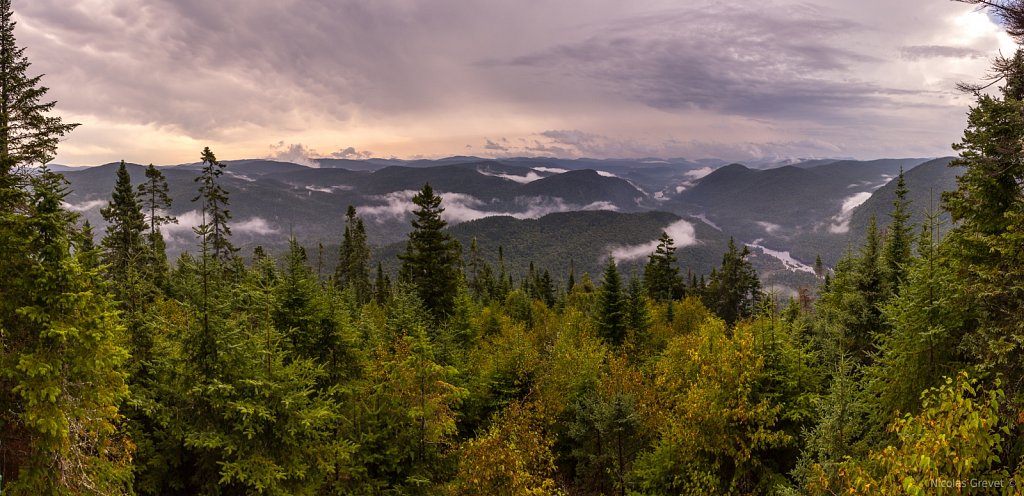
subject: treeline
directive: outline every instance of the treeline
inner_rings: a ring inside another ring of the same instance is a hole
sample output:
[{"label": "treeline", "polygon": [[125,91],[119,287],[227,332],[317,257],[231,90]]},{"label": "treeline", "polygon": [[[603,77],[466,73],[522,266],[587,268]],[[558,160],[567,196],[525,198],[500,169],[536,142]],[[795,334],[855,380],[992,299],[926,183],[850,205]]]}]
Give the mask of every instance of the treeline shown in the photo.
[{"label": "treeline", "polygon": [[786,302],[763,291],[743,249],[731,244],[719,268],[706,277],[679,273],[672,239],[663,235],[639,277],[624,277],[610,259],[600,280],[570,273],[564,286],[538,266],[514,282],[503,267],[480,262],[481,246],[460,247],[445,230],[441,200],[427,184],[413,199],[417,207],[398,275],[371,266],[365,230],[354,208],[339,225],[341,244],[336,273],[321,279],[296,239],[281,261],[258,248],[246,264],[231,242],[229,194],[218,184],[224,165],[206,148],[194,198],[203,213],[194,252],[168,262],[160,227],[172,221],[166,183],[153,166],[139,186],[120,167],[104,217],[107,226],[101,238],[64,207],[65,181],[45,167],[61,138],[75,127],[49,115],[53,107],[14,40],[9,1],[0,1],[0,320],[0,490],[5,494],[503,494],[518,495],[811,494],[1015,494],[1023,482],[1024,354],[1024,195],[1024,52],[995,63],[1003,84],[995,95],[978,91],[955,165],[963,169],[958,189],[942,199],[955,224],[941,240],[934,212],[922,226],[910,226],[903,177],[886,231],[874,229],[831,270],[818,266],[818,284]]}]

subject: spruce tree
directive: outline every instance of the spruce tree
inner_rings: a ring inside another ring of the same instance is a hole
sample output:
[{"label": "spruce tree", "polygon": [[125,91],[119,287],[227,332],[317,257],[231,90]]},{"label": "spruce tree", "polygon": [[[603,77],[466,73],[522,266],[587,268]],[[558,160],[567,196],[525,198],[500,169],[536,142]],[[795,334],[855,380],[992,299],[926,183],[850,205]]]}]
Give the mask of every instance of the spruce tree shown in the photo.
[{"label": "spruce tree", "polygon": [[[706,305],[731,326],[739,320],[753,315],[758,307],[762,297],[761,285],[756,272],[747,258],[750,254],[749,248],[745,246],[740,251],[736,246],[734,240],[730,238],[727,251],[723,256],[721,268],[712,271],[711,277],[706,288],[702,290]],[[704,287],[702,280],[699,286]]]},{"label": "spruce tree", "polygon": [[369,277],[369,267],[370,251],[363,221],[357,216],[355,208],[349,204],[346,215],[346,225],[340,250],[338,265],[335,276],[335,283],[340,288],[351,288],[360,303],[367,303],[373,295]]},{"label": "spruce tree", "polygon": [[31,65],[25,53],[25,48],[18,46],[14,31],[16,23],[13,19],[12,0],[0,0],[0,211],[8,209],[20,194],[27,180],[26,167],[46,164],[54,158],[59,141],[79,124],[65,124],[60,117],[49,115],[57,102],[44,102],[48,89],[40,84],[42,75],[28,77],[27,72]]},{"label": "spruce tree", "polygon": [[160,227],[167,224],[178,224],[177,219],[169,213],[172,205],[172,201],[166,179],[160,170],[150,164],[146,169],[145,175],[146,181],[138,185],[138,193],[149,230],[146,234],[146,239],[149,249],[151,271],[155,286],[166,289],[169,266],[166,253],[166,245]]},{"label": "spruce tree", "polygon": [[445,210],[441,206],[442,198],[434,194],[430,185],[426,184],[412,200],[418,208],[414,212],[412,226],[405,252],[399,257],[402,262],[400,276],[402,280],[412,284],[423,303],[435,318],[441,319],[450,314],[453,309],[460,276],[460,246],[444,229],[447,224],[440,215]]},{"label": "spruce tree", "polygon": [[137,277],[143,270],[148,256],[143,234],[146,228],[145,219],[128,171],[125,162],[121,161],[116,176],[115,186],[107,206],[100,211],[107,224],[106,233],[102,241],[103,253],[102,261],[106,266],[108,277],[113,283],[113,289],[121,301],[135,307],[142,303],[126,301],[129,280]]},{"label": "spruce tree", "polygon": [[909,222],[911,215],[909,208],[910,202],[907,198],[908,191],[902,168],[897,179],[895,193],[896,197],[893,203],[893,209],[889,214],[891,221],[887,229],[886,238],[881,257],[884,268],[884,289],[889,296],[898,293],[912,256],[912,237],[913,227]]},{"label": "spruce tree", "polygon": [[227,191],[218,182],[219,177],[223,174],[224,164],[219,162],[210,148],[206,146],[201,155],[203,166],[200,175],[195,178],[195,182],[200,184],[197,196],[192,199],[193,203],[202,199],[202,209],[203,219],[202,224],[195,229],[196,234],[200,236],[204,251],[209,258],[223,265],[228,264],[234,257],[237,250],[230,242],[231,231],[229,224],[231,217],[230,211],[227,209],[229,200]]},{"label": "spruce tree", "polygon": [[624,342],[627,330],[626,304],[622,289],[621,279],[615,262],[613,258],[609,258],[605,268],[598,309],[598,327],[599,335],[612,345],[619,346]]},{"label": "spruce tree", "polygon": [[664,230],[660,237],[655,251],[649,256],[649,260],[644,269],[644,284],[650,297],[659,301],[682,298],[684,284],[676,264],[674,241]]},{"label": "spruce tree", "polygon": [[45,169],[33,179],[27,214],[14,226],[22,254],[34,262],[18,266],[18,272],[4,273],[0,302],[0,327],[3,331],[4,350],[0,358],[0,380],[4,384],[0,398],[0,455],[5,494],[126,494],[131,472],[131,446],[118,432],[118,404],[128,395],[122,366],[127,353],[117,345],[123,339],[114,306],[95,267],[89,269],[87,259],[95,256],[81,244],[75,248],[74,215],[61,207],[66,192],[63,177]]},{"label": "spruce tree", "polygon": [[[1024,197],[1021,193],[1021,185],[1024,180],[1024,90],[1024,50],[1018,50],[1013,57],[996,59],[992,73],[1004,83],[995,94],[976,92],[977,101],[968,114],[968,123],[960,143],[953,145],[960,156],[949,165],[963,169],[957,180],[957,191],[943,193],[943,206],[951,215],[956,227],[947,235],[956,255],[954,269],[962,285],[962,293],[968,297],[966,304],[978,311],[981,318],[971,326],[977,328],[966,336],[964,345],[984,368],[998,371],[1009,377],[1021,377],[1024,373],[1024,300],[1021,289],[1024,285],[1024,227]],[[1024,391],[1019,381],[1011,381],[1006,387],[1011,399]]]}]

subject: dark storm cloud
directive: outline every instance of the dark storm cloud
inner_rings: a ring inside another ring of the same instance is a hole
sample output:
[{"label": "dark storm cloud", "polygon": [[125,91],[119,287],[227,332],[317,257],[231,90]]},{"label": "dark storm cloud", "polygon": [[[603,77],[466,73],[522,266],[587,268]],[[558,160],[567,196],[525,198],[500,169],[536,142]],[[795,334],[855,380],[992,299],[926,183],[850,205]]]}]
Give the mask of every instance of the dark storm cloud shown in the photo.
[{"label": "dark storm cloud", "polygon": [[918,60],[932,58],[984,58],[986,55],[980,51],[966,47],[959,47],[936,45],[920,45],[916,46],[908,46],[900,48],[900,57],[907,60]]},{"label": "dark storm cloud", "polygon": [[835,40],[860,34],[868,28],[847,20],[830,18],[805,5],[726,12],[724,7],[687,10],[630,20],[613,25],[607,31],[577,43],[561,45],[549,50],[504,61],[487,60],[486,65],[510,65],[535,70],[547,70],[579,78],[600,81],[612,91],[663,110],[700,109],[752,117],[790,119],[836,117],[849,111],[898,105],[898,98],[918,91],[884,86],[873,82],[858,80],[850,71],[853,65],[879,60],[837,45]]}]

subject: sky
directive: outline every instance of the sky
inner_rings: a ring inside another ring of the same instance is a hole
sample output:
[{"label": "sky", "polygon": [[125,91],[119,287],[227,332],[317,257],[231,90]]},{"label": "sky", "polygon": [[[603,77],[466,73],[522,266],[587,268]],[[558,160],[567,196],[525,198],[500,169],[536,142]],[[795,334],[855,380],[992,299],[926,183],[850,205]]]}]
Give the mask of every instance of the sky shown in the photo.
[{"label": "sky", "polygon": [[135,163],[173,164],[197,161],[203,146],[210,146],[220,159],[272,158],[302,162],[311,157],[364,158],[371,157],[434,158],[452,155],[723,159],[932,157],[950,155],[950,144],[960,139],[971,99],[956,92],[955,83],[983,78],[993,56],[1012,53],[1016,46],[986,14],[950,0],[765,0],[759,1],[639,0],[15,0],[16,37],[32,63],[30,75],[41,73],[63,119],[83,124],[60,146],[56,164],[94,165],[123,159]]}]

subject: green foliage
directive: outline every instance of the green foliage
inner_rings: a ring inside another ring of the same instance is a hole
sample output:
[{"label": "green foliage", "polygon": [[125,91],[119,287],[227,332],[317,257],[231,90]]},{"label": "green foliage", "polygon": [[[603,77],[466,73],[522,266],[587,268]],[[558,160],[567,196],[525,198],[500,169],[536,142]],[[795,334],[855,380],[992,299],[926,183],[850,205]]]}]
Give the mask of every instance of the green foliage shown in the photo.
[{"label": "green foliage", "polygon": [[121,418],[117,407],[128,394],[122,365],[128,355],[120,345],[123,330],[97,269],[82,264],[92,253],[81,250],[72,255],[74,215],[60,207],[65,194],[63,178],[45,169],[32,180],[29,216],[7,216],[3,229],[15,229],[13,234],[23,241],[19,257],[18,271],[7,273],[0,284],[3,302],[0,323],[3,353],[0,357],[0,378],[3,382],[0,450],[3,458],[5,491],[14,494],[76,494],[88,492],[108,494],[126,493],[131,479],[131,444],[118,429]]},{"label": "green foliage", "polygon": [[626,308],[626,302],[623,294],[621,280],[614,259],[609,258],[605,269],[599,298],[597,320],[598,334],[609,343],[615,346],[622,345],[627,335]]},{"label": "green foliage", "polygon": [[729,325],[735,324],[738,320],[753,316],[762,297],[760,282],[755,271],[747,259],[750,253],[748,247],[744,246],[742,250],[737,249],[734,241],[730,239],[727,252],[723,255],[721,267],[711,273],[711,277],[706,289],[702,291],[705,304]]},{"label": "green foliage", "polygon": [[[964,293],[970,296],[966,303],[978,311],[977,329],[967,335],[964,345],[984,367],[999,370],[1008,377],[1017,377],[1024,371],[1024,255],[1020,248],[1024,242],[1024,198],[1021,194],[1021,184],[1024,179],[1024,115],[1024,52],[1019,51],[1011,58],[996,59],[993,72],[1004,82],[996,94],[979,94],[969,114],[962,141],[954,146],[961,156],[950,165],[964,168],[958,179],[958,190],[943,195],[943,203],[957,224],[947,239],[958,253],[953,268],[962,282]],[[1017,381],[1007,383],[1008,392],[1015,397],[1021,392]]]},{"label": "green foliage", "polygon": [[766,452],[791,444],[794,438],[777,428],[783,407],[760,394],[758,384],[764,380],[764,361],[755,351],[754,336],[748,324],[736,326],[732,337],[727,336],[724,322],[714,319],[705,323],[696,334],[674,338],[657,364],[654,387],[658,393],[659,413],[656,439],[652,448],[637,460],[633,473],[642,494],[750,494],[764,492],[779,476],[766,467]]},{"label": "green foliage", "polygon": [[349,205],[346,216],[346,225],[340,250],[339,260],[335,276],[335,284],[340,288],[351,288],[355,295],[358,302],[367,303],[372,295],[372,288],[370,284],[369,273],[370,250],[363,222],[356,214],[355,208]]},{"label": "green foliage", "polygon": [[898,293],[911,260],[913,226],[908,223],[911,217],[910,208],[910,201],[906,198],[909,193],[902,168],[896,180],[895,197],[892,210],[889,215],[891,220],[886,230],[885,242],[881,256],[881,262],[883,266],[884,290],[890,295]]},{"label": "green foliage", "polygon": [[[998,412],[1005,397],[996,380],[995,389],[985,391],[965,372],[961,372],[954,378],[947,377],[943,386],[929,389],[922,395],[922,412],[915,416],[908,415],[893,422],[889,427],[898,438],[897,443],[871,453],[865,461],[845,461],[838,470],[842,479],[839,484],[830,484],[824,478],[808,487],[815,493],[840,490],[844,494],[989,494],[996,493],[1015,494],[1014,481],[1007,469],[1000,468],[1000,450],[1010,430],[1001,426]],[[984,482],[998,484],[989,488],[976,485]]]},{"label": "green foliage", "polygon": [[679,273],[679,269],[676,263],[674,240],[663,231],[658,241],[655,251],[649,256],[649,260],[644,269],[644,282],[648,295],[653,299],[662,301],[682,298],[684,283]]},{"label": "green foliage", "polygon": [[166,179],[160,170],[150,164],[146,169],[145,175],[146,181],[138,185],[138,194],[149,230],[145,237],[148,244],[150,260],[149,265],[154,284],[158,288],[167,290],[169,267],[166,252],[166,244],[159,227],[169,224],[178,224],[177,218],[169,214],[172,205],[172,201]]},{"label": "green foliage", "polygon": [[442,200],[427,183],[412,200],[417,207],[405,253],[399,257],[402,262],[400,274],[403,281],[413,284],[422,302],[437,320],[451,313],[454,306],[454,296],[461,276],[459,268],[461,255],[461,247],[443,228],[448,224],[440,217],[444,209],[440,206]]},{"label": "green foliage", "polygon": [[231,212],[227,209],[228,203],[228,193],[218,181],[226,165],[218,161],[216,157],[207,146],[203,151],[200,158],[204,165],[200,175],[195,178],[195,182],[200,184],[197,196],[192,199],[193,202],[203,199],[202,210],[203,218],[202,223],[193,230],[201,239],[204,257],[209,256],[214,260],[225,266],[231,262],[237,250],[230,242],[231,232],[229,222],[231,218]]}]

